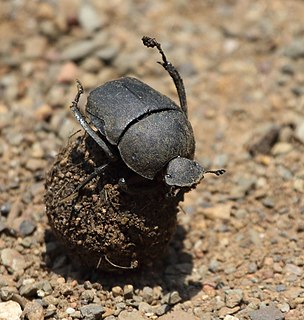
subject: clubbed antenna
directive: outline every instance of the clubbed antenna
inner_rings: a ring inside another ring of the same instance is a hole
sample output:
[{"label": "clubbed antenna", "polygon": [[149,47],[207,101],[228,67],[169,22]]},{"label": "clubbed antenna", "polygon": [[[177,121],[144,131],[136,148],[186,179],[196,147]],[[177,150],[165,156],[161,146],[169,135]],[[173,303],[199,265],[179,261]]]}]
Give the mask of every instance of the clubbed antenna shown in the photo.
[{"label": "clubbed antenna", "polygon": [[156,47],[161,55],[162,57],[163,62],[159,62],[169,74],[173,80],[178,93],[179,98],[182,111],[184,112],[187,117],[187,105],[185,88],[181,77],[176,68],[167,60],[166,56],[161,47],[161,44],[157,42],[155,38],[152,38],[147,36],[143,36],[142,40],[144,45],[149,48],[153,48]]},{"label": "clubbed antenna", "polygon": [[208,170],[204,172],[204,174],[207,173],[211,173],[216,175],[219,176],[225,173],[227,171],[224,169],[219,169],[217,170]]}]

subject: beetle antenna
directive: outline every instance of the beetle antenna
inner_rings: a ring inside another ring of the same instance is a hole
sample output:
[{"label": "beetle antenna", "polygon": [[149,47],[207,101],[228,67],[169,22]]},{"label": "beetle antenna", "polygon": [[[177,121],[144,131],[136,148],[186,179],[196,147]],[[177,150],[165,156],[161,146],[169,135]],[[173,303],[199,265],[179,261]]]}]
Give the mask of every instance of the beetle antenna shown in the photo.
[{"label": "beetle antenna", "polygon": [[161,55],[162,57],[163,62],[159,62],[169,74],[173,80],[174,83],[179,97],[181,108],[182,110],[185,114],[187,117],[187,106],[186,93],[182,78],[176,68],[168,61],[164,52],[161,47],[161,43],[157,42],[155,38],[152,38],[147,36],[143,36],[142,40],[144,45],[149,48],[153,48],[156,47]]},{"label": "beetle antenna", "polygon": [[204,172],[204,174],[207,173],[211,173],[216,175],[219,176],[225,173],[227,171],[224,169],[219,169],[217,170],[208,170]]}]

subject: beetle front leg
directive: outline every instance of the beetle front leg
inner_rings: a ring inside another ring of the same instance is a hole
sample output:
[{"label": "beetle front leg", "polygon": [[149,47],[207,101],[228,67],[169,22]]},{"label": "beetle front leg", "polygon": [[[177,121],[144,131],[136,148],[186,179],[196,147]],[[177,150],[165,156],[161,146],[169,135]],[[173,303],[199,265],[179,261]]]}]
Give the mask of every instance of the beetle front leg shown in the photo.
[{"label": "beetle front leg", "polygon": [[76,119],[84,129],[91,137],[103,150],[106,154],[108,158],[112,160],[116,160],[115,156],[108,146],[103,140],[92,128],[88,122],[85,117],[81,112],[78,107],[78,105],[80,97],[83,93],[84,92],[83,87],[79,80],[77,80],[77,87],[78,91],[72,104],[70,108],[74,115]]}]

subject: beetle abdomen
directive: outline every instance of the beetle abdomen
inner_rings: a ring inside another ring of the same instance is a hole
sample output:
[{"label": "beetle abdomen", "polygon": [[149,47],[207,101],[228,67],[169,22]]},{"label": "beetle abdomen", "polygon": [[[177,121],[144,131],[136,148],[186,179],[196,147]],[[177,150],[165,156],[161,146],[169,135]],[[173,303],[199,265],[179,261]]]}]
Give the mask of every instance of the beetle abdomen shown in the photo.
[{"label": "beetle abdomen", "polygon": [[154,179],[155,175],[165,167],[170,160],[178,156],[193,159],[195,149],[195,145],[192,128],[189,122],[183,112],[175,110],[164,111],[153,113],[141,119],[137,122],[131,125],[122,137],[118,145],[121,157],[128,167],[140,175],[148,179]]},{"label": "beetle abdomen", "polygon": [[131,122],[151,112],[166,110],[180,110],[180,107],[175,104],[172,100],[157,91],[146,84],[134,78],[128,77],[110,81],[90,92],[87,103],[86,110],[92,122],[107,139],[112,144],[117,145],[123,133]]}]

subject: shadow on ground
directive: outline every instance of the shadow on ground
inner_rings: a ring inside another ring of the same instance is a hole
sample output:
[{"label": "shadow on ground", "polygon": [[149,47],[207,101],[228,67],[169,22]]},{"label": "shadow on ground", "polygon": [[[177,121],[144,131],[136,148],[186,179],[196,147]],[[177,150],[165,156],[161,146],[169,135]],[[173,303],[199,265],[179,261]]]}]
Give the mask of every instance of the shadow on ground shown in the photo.
[{"label": "shadow on ground", "polygon": [[159,286],[163,289],[163,294],[174,291],[178,291],[183,300],[188,300],[199,292],[203,285],[199,282],[189,281],[185,278],[192,273],[193,265],[192,256],[185,251],[183,244],[186,233],[185,229],[179,225],[173,238],[170,243],[168,248],[163,258],[157,261],[150,267],[143,268],[136,271],[129,271],[122,273],[98,272],[86,269],[86,267],[81,266],[77,261],[73,261],[73,257],[68,256],[66,249],[58,242],[50,229],[45,230],[46,253],[44,257],[45,267],[48,271],[58,274],[67,279],[77,280],[79,284],[88,280],[94,283],[96,282],[102,285],[103,290],[111,291],[112,287],[117,286],[123,287],[128,284],[133,285],[134,289],[142,289],[146,286],[151,287]]}]

